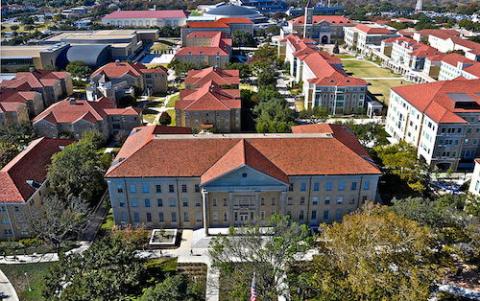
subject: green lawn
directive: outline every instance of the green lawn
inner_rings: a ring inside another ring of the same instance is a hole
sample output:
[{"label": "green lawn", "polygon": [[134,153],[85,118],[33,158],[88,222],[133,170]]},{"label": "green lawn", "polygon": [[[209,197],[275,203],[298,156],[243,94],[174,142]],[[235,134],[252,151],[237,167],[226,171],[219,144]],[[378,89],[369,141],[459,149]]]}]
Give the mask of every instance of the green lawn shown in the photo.
[{"label": "green lawn", "polygon": [[341,59],[344,58],[354,58],[354,56],[347,54],[335,54],[335,56],[341,58]]},{"label": "green lawn", "polygon": [[358,77],[362,78],[381,77],[400,77],[400,75],[395,74],[389,70],[375,66],[375,65],[367,61],[344,59],[342,63],[346,72],[352,73],[352,75]]},{"label": "green lawn", "polygon": [[157,114],[143,114],[143,118],[144,122],[148,123],[149,124],[153,124],[155,121]]},{"label": "green lawn", "polygon": [[169,114],[171,118],[171,122],[170,126],[176,126],[176,114],[174,109],[170,110],[168,110],[167,113]]},{"label": "green lawn", "polygon": [[[390,90],[393,86],[394,87],[411,84],[413,83],[411,83],[401,79],[397,79],[399,80],[367,80],[370,85],[369,84],[368,90],[377,97],[377,99],[387,105],[389,101],[390,97]],[[377,94],[382,94],[380,95]]]},{"label": "green lawn", "polygon": [[169,107],[173,107],[171,108],[175,107],[176,100],[177,101],[178,101],[180,97],[180,95],[181,94],[178,93],[174,94],[170,97],[166,106]]},{"label": "green lawn", "polygon": [[[4,265],[0,265],[0,269],[3,271],[14,287],[20,300],[25,301],[39,301],[46,300],[42,297],[42,293],[44,286],[44,278],[48,273],[48,269],[54,263],[37,263],[33,264],[24,264]],[[31,289],[29,291],[29,284]]]}]

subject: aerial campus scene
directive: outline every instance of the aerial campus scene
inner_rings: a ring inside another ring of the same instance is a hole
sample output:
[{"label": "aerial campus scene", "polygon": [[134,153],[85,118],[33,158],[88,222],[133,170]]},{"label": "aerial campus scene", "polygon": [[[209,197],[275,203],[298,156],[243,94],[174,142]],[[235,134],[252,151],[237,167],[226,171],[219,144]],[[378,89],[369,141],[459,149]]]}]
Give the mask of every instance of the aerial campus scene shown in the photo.
[{"label": "aerial campus scene", "polygon": [[0,91],[0,300],[11,301],[158,301],[459,301],[480,300],[480,0],[471,0],[1,0]]}]

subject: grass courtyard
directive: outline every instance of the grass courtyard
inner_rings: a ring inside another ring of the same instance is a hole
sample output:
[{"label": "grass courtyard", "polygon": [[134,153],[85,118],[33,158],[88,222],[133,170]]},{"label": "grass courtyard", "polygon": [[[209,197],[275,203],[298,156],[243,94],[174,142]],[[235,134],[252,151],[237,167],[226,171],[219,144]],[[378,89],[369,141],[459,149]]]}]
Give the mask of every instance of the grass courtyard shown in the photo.
[{"label": "grass courtyard", "polygon": [[46,300],[42,297],[42,293],[45,282],[44,278],[49,272],[48,270],[52,263],[37,263],[33,264],[22,264],[0,265],[0,268],[11,282],[15,289],[20,300],[25,301],[37,301]]},{"label": "grass courtyard", "polygon": [[369,84],[368,90],[377,97],[377,99],[387,105],[389,100],[390,90],[393,87],[410,84],[399,75],[394,73],[390,70],[379,67],[368,61],[360,60],[349,58],[343,58],[342,61],[345,71],[353,76],[365,79]]}]

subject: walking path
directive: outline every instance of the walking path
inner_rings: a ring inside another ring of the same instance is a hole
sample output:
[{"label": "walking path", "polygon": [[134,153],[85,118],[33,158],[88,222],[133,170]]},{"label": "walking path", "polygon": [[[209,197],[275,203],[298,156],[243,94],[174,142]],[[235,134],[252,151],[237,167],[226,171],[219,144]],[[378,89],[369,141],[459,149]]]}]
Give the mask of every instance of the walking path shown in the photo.
[{"label": "walking path", "polygon": [[9,280],[4,273],[0,270],[0,300],[7,301],[19,301],[19,299],[15,290],[13,286],[10,282]]}]

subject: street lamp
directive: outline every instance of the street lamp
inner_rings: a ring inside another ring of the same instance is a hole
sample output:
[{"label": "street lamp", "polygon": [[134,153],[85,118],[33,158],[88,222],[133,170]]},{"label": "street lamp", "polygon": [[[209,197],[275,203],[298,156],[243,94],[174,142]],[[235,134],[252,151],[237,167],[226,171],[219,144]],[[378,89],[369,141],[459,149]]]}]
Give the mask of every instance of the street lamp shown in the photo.
[{"label": "street lamp", "polygon": [[24,273],[25,276],[28,288],[28,290],[30,293],[32,289],[31,288],[30,283],[29,281],[27,272]]}]

